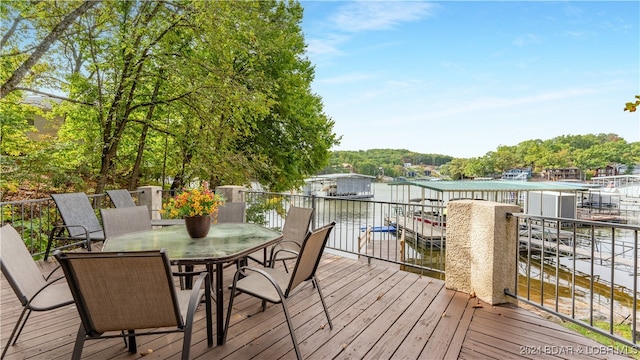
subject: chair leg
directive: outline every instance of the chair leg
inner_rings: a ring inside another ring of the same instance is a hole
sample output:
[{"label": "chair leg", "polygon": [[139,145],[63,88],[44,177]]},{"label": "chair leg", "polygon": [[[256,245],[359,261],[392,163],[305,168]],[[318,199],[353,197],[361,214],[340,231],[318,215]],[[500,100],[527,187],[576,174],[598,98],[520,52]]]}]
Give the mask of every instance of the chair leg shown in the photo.
[{"label": "chair leg", "polygon": [[129,345],[128,350],[131,354],[135,354],[137,351],[137,346],[135,334],[135,330],[130,330],[126,331],[128,332]]},{"label": "chair leg", "polygon": [[88,252],[91,252],[92,251],[91,246],[91,239],[89,234],[87,234],[86,237],[86,247]]},{"label": "chair leg", "polygon": [[[27,307],[24,307],[22,312],[18,320],[15,325],[13,330],[8,340],[6,345],[3,350],[2,354],[0,357],[0,359],[4,359],[10,345],[15,345],[20,334],[31,312]],[[28,310],[28,312],[23,322],[23,318]],[[18,332],[18,328],[20,328],[19,330]]]},{"label": "chair leg", "polygon": [[302,356],[299,349],[297,340],[295,334],[294,329],[285,301],[282,301],[282,305],[283,309],[287,322],[292,340],[294,345],[294,349],[298,360],[302,360]]},{"label": "chair leg", "polygon": [[52,229],[49,235],[48,241],[44,256],[44,261],[47,261],[51,248],[55,232],[55,228],[53,229]]},{"label": "chair leg", "polygon": [[126,336],[124,331],[121,331],[121,335],[123,339],[125,347],[125,348],[128,347],[127,336]]},{"label": "chair leg", "polygon": [[235,298],[237,282],[239,277],[239,273],[237,272],[235,273],[229,296],[229,303],[227,313],[226,320],[224,324],[223,338],[222,343],[225,343],[226,341],[230,321],[231,313],[233,306],[234,298]]},{"label": "chair leg", "polygon": [[12,344],[14,346],[18,339],[32,311],[29,309],[26,308],[26,306],[23,310],[23,315],[26,310],[26,315],[17,333],[16,334]]},{"label": "chair leg", "polygon": [[318,282],[314,275],[312,278],[312,283],[316,289],[317,289],[326,315],[330,328],[331,329],[333,329],[333,327],[331,319],[322,293]]},{"label": "chair leg", "polygon": [[72,355],[72,360],[80,360],[85,340],[86,334],[83,324],[81,323],[79,327],[74,348]]},{"label": "chair leg", "polygon": [[206,316],[207,338],[207,342],[209,347],[213,347],[213,339],[212,306],[212,286],[211,279],[209,276],[205,282],[205,310]]}]

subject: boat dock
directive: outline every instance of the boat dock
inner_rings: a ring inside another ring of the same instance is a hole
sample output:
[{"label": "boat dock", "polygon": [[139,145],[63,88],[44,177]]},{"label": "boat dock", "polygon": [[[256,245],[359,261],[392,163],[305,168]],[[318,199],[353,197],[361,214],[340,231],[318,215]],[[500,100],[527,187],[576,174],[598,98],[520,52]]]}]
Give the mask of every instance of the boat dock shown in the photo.
[{"label": "boat dock", "polygon": [[416,221],[413,217],[401,216],[396,216],[392,218],[385,218],[385,225],[393,224],[398,230],[398,235],[404,231],[405,237],[409,239],[416,239],[425,244],[435,243],[439,245],[443,244],[446,237],[446,231],[444,227],[437,226],[421,221]]}]

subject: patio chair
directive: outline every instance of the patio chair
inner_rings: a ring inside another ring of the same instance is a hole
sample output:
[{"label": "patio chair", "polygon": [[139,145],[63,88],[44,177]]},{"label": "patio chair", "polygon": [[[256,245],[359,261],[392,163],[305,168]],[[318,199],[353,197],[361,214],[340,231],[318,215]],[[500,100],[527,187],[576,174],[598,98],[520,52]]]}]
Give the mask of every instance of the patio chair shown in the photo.
[{"label": "patio chair", "polygon": [[[247,256],[252,260],[256,261],[266,267],[273,267],[276,261],[282,260],[286,270],[286,260],[292,260],[296,258],[296,254],[300,249],[302,242],[309,231],[310,226],[314,209],[292,206],[288,211],[282,231],[283,235],[283,239],[268,250],[267,259],[264,258],[264,252],[255,252]],[[286,251],[278,251],[280,250],[288,250]]]},{"label": "patio chair", "polygon": [[100,209],[105,237],[106,238],[112,237],[133,232],[151,230],[152,228],[151,221],[146,204],[141,206]]},{"label": "patio chair", "polygon": [[111,200],[113,204],[116,208],[120,208],[133,207],[137,206],[132,197],[130,192],[125,189],[118,189],[114,190],[107,190],[106,192]]},{"label": "patio chair", "polygon": [[32,311],[47,311],[70,305],[74,303],[73,297],[64,281],[59,281],[65,277],[50,278],[58,268],[54,269],[48,276],[44,277],[36,264],[18,232],[10,225],[5,225],[0,230],[0,264],[1,270],[23,307],[22,311],[4,348],[0,359],[4,357],[10,345],[15,345]]},{"label": "patio chair", "polygon": [[246,214],[246,202],[227,202],[222,206],[218,208],[218,212],[216,218],[218,223],[239,222],[245,222]]},{"label": "patio chair", "polygon": [[[125,189],[118,189],[116,190],[108,190],[106,191],[115,207],[116,208],[121,208],[134,207],[138,206],[134,201],[129,191]],[[165,226],[184,225],[184,219],[151,219],[152,226]],[[148,212],[146,217],[150,217],[150,213]]]},{"label": "patio chair", "polygon": [[[51,195],[62,218],[63,224],[56,225],[50,233],[44,257],[45,262],[47,260],[54,241],[74,241],[73,243],[58,247],[56,249],[64,249],[75,246],[83,245],[91,252],[91,241],[105,241],[103,230],[86,193],[75,193],[53,194]],[[66,230],[67,235],[64,234]]]},{"label": "patio chair", "polygon": [[[332,330],[332,322],[317,279],[315,274],[331,230],[335,227],[335,221],[311,232],[303,240],[293,271],[289,273],[273,268],[262,268],[242,267],[236,271],[232,286],[222,342],[226,341],[234,298],[237,293],[243,293],[262,299],[262,310],[266,311],[266,302],[277,304],[281,302],[296,354],[298,359],[302,359],[292,323],[286,303],[289,298],[306,283],[310,281],[318,292],[330,327]],[[290,250],[280,250],[284,252]]]},{"label": "patio chair", "polygon": [[133,354],[137,351],[135,336],[183,332],[182,359],[188,359],[189,355],[195,313],[200,303],[204,300],[206,311],[207,340],[209,348],[213,345],[211,299],[211,282],[208,273],[200,273],[192,290],[177,290],[174,285],[168,258],[164,250],[154,251],[126,252],[76,253],[55,251],[54,255],[62,267],[78,310],[81,321],[71,359],[80,359],[85,340],[90,340],[119,337],[126,330],[128,341],[128,351]]},{"label": "patio chair", "polygon": [[[100,209],[105,236],[107,239],[111,237],[122,235],[134,232],[152,230],[152,223],[149,217],[148,209],[146,205],[141,206],[118,208],[112,208]],[[172,274],[179,277],[181,289],[185,289],[185,278],[188,278],[188,284],[191,284],[194,275],[199,275],[199,272],[195,272],[192,265],[187,265],[187,272],[183,270],[182,265],[177,265],[177,270]]]}]

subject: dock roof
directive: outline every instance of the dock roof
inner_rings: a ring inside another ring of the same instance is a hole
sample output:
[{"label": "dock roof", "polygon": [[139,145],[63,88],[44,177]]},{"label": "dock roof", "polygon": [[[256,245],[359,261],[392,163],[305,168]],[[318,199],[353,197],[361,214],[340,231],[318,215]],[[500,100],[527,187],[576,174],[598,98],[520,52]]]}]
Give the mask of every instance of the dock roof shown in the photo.
[{"label": "dock roof", "polygon": [[432,181],[418,180],[416,181],[400,181],[389,183],[392,186],[415,186],[441,192],[458,191],[548,191],[571,192],[586,191],[591,187],[587,184],[577,183],[549,182],[537,182],[519,181],[499,180],[477,181]]},{"label": "dock roof", "polygon": [[375,179],[375,176],[372,176],[354,173],[334,173],[332,174],[328,174],[316,175],[310,178],[305,180],[306,181],[315,181],[328,180],[326,179],[333,180],[347,178]]}]

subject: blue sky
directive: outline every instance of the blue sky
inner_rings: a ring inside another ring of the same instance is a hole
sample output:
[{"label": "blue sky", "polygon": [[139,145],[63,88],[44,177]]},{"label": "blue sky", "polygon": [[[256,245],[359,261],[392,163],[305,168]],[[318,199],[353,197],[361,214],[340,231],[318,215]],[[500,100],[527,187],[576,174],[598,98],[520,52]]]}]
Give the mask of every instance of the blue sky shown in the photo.
[{"label": "blue sky", "polygon": [[313,89],[323,100],[325,113],[336,122],[334,131],[342,137],[342,143],[333,150],[362,150],[378,148],[406,149],[421,153],[435,153],[467,158],[482,156],[502,145],[512,146],[529,139],[548,139],[562,135],[613,133],[620,135],[628,142],[640,142],[640,113],[623,112],[624,105],[640,93],[640,1],[487,1],[446,1],[434,2],[412,1],[300,1],[305,10],[302,26],[308,44],[307,55],[315,66]]}]

